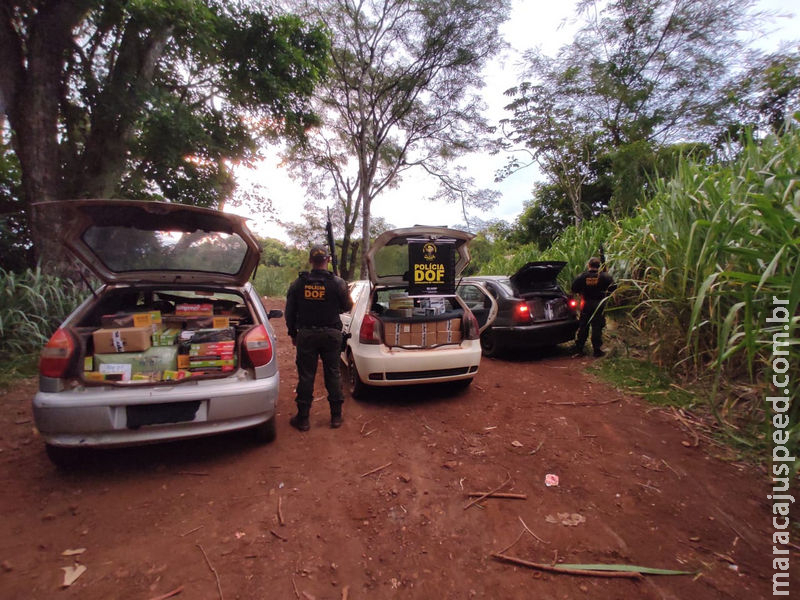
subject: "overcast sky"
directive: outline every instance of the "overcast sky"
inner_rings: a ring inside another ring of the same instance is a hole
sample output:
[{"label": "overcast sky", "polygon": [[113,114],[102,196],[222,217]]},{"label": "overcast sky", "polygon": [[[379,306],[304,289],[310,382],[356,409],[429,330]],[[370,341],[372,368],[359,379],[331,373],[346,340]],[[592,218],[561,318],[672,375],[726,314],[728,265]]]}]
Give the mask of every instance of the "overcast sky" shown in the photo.
[{"label": "overcast sky", "polygon": [[[530,0],[512,0],[512,16],[500,29],[511,49],[493,60],[486,70],[486,86],[482,93],[489,108],[488,115],[495,121],[505,117],[503,106],[509,101],[502,93],[517,82],[522,51],[539,46],[547,55],[553,55],[563,45],[570,42],[576,25],[564,21],[573,18],[574,0],[563,0],[559,2],[534,2]],[[435,190],[436,184],[424,174],[411,171],[405,175],[399,187],[384,193],[373,201],[372,214],[383,217],[394,227],[405,227],[417,224],[440,225],[455,225],[463,222],[460,205],[426,201]],[[538,173],[532,168],[525,169],[499,183],[494,183],[494,172],[506,162],[504,156],[471,156],[462,162],[480,187],[494,189],[502,194],[500,202],[491,214],[475,215],[484,220],[499,218],[512,222],[521,211],[524,201],[531,197],[531,190]],[[279,164],[278,152],[274,148],[256,169],[238,169],[237,178],[245,188],[249,182],[256,182],[264,188],[266,196],[272,199],[277,218],[284,221],[302,221],[305,196],[302,186],[292,180]],[[795,0],[760,0],[759,9],[791,14],[791,18],[776,19],[773,27],[774,33],[762,42],[765,50],[775,50],[780,42],[799,39],[800,20]],[[255,218],[249,225],[257,234],[288,241],[285,231],[277,223]],[[249,216],[248,210],[225,208]]]}]

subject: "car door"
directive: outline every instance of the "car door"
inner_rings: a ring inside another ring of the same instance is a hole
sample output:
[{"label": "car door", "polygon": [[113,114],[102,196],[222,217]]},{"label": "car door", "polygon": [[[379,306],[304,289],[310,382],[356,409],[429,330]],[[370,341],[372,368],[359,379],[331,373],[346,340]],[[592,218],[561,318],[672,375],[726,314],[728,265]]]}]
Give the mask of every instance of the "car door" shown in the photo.
[{"label": "car door", "polygon": [[456,289],[456,293],[464,302],[472,312],[478,322],[480,332],[491,326],[497,316],[498,308],[497,302],[493,296],[483,284],[476,282],[461,282]]}]

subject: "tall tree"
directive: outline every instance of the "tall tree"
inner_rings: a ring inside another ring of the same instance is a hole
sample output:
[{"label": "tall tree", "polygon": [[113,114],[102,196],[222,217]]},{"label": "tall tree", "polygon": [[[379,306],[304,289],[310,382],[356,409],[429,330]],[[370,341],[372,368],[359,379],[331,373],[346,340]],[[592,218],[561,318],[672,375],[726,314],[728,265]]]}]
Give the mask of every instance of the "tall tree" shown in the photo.
[{"label": "tall tree", "polygon": [[[762,17],[752,11],[754,0],[580,0],[577,13],[583,24],[572,43],[562,48],[555,58],[530,51],[525,81],[510,91],[514,101],[508,107],[513,115],[504,124],[512,142],[529,147],[535,159],[547,152],[555,153],[555,159],[538,161],[550,183],[559,183],[572,202],[576,220],[580,219],[581,203],[575,203],[574,192],[583,183],[591,183],[591,174],[602,177],[595,167],[603,163],[612,170],[611,179],[619,179],[613,168],[630,169],[632,162],[643,166],[654,164],[649,155],[658,146],[684,140],[709,141],[719,123],[718,119],[731,97],[724,92],[741,57],[744,43],[739,33],[752,30]],[[631,209],[639,190],[611,189],[605,203],[623,213]],[[567,172],[564,163],[573,166]]]},{"label": "tall tree", "polygon": [[276,13],[258,2],[235,4],[214,0],[36,0],[3,2],[0,10],[0,109],[7,118],[21,170],[22,211],[34,201],[76,197],[145,196],[220,207],[234,188],[229,163],[254,158],[260,141],[278,136],[298,137],[317,121],[307,101],[327,67],[328,41],[321,28],[310,26],[294,15]]},{"label": "tall tree", "polygon": [[498,47],[498,25],[507,17],[509,0],[321,0],[313,5],[304,5],[307,13],[323,20],[332,35],[332,70],[316,104],[324,125],[310,133],[307,144],[292,147],[288,156],[316,198],[334,198],[344,221],[340,264],[352,273],[349,258],[357,224],[361,222],[362,272],[370,243],[372,203],[384,190],[396,185],[405,172],[415,167],[440,179],[443,197],[485,207],[496,200],[490,193],[472,191],[470,179],[448,169],[459,155],[482,146],[488,127],[481,113],[482,103],[475,93],[482,85],[481,68]]}]

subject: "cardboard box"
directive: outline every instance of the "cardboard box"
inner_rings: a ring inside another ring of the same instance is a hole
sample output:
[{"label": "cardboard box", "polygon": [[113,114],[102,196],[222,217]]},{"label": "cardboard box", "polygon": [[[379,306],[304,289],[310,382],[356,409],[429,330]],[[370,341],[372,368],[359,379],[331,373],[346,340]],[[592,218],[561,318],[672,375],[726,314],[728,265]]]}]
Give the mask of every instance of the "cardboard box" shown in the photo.
[{"label": "cardboard box", "polygon": [[152,346],[168,346],[175,345],[182,330],[175,328],[170,328],[168,329],[161,330],[152,334]]},{"label": "cardboard box", "polygon": [[462,342],[461,323],[461,318],[453,318],[436,322],[437,334],[437,344],[458,343]]},{"label": "cardboard box", "polygon": [[217,356],[220,358],[232,358],[235,350],[235,341],[224,341],[222,342],[214,342],[191,344],[190,343],[189,350],[190,357],[210,356]]},{"label": "cardboard box", "polygon": [[191,373],[185,370],[165,370],[162,375],[162,380],[167,381],[175,381],[185,379],[191,377]]},{"label": "cardboard box", "polygon": [[93,332],[94,354],[137,352],[146,350],[151,347],[152,325],[147,326],[113,329],[102,328]]},{"label": "cardboard box", "polygon": [[128,365],[130,375],[147,373],[151,374],[169,370],[177,370],[177,346],[165,346],[163,347],[152,347],[143,352],[116,353],[110,354],[95,354],[94,359],[97,370],[101,372],[113,372],[115,367],[120,371],[125,371],[120,365]]},{"label": "cardboard box", "polygon": [[163,315],[163,322],[166,327],[183,329],[188,330],[213,329],[222,329],[230,326],[230,317],[226,316],[191,316]]},{"label": "cardboard box", "polygon": [[231,367],[231,370],[235,365],[235,361],[233,358],[229,359],[196,360],[190,358],[189,364],[189,368],[193,369],[201,367]]},{"label": "cardboard box", "polygon": [[184,303],[180,304],[177,304],[175,308],[175,316],[213,316],[213,304],[209,303]]},{"label": "cardboard box", "polygon": [[148,311],[146,312],[122,312],[101,316],[101,324],[103,328],[114,329],[120,328],[141,327],[152,325],[162,325],[162,316],[160,311]]}]

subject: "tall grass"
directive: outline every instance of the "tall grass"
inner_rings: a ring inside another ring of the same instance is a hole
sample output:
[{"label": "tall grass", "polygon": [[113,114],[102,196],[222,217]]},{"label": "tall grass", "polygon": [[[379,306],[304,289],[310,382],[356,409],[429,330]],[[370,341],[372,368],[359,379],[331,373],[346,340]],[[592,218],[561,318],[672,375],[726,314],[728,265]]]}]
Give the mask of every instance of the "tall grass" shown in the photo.
[{"label": "tall grass", "polygon": [[289,286],[298,274],[298,269],[288,266],[266,266],[260,265],[253,280],[253,284],[260,296],[275,297],[285,297],[288,290]]},{"label": "tall grass", "polygon": [[5,360],[11,357],[38,351],[46,342],[61,322],[84,298],[88,293],[85,287],[44,273],[39,267],[19,273],[9,272],[0,268],[0,284],[2,288],[0,295],[0,360]]},{"label": "tall grass", "polygon": [[759,411],[769,387],[774,334],[785,332],[783,324],[767,323],[775,298],[785,302],[792,319],[788,331],[793,342],[789,355],[792,406],[790,417],[795,436],[800,435],[797,393],[800,376],[800,346],[797,341],[800,306],[800,130],[795,127],[780,137],[748,141],[737,159],[729,163],[710,166],[683,161],[673,178],[654,182],[656,195],[632,217],[615,223],[604,219],[567,229],[549,249],[535,258],[567,260],[562,283],[567,283],[604,240],[611,273],[622,283],[616,303],[628,309],[626,322],[652,359],[692,378],[711,378],[713,391],[734,381],[711,407],[723,422],[737,405]]}]

